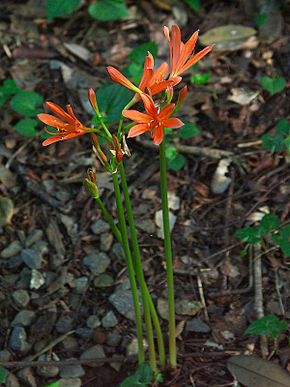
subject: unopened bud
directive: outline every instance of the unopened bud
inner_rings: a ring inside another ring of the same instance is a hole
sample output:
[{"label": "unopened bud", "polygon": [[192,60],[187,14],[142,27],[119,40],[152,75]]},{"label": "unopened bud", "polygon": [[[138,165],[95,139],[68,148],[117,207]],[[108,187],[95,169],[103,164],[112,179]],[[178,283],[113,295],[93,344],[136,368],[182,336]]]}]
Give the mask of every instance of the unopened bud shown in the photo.
[{"label": "unopened bud", "polygon": [[88,93],[88,97],[91,105],[96,114],[99,114],[99,110],[96,97],[95,91],[91,88],[90,88]]},{"label": "unopened bud", "polygon": [[96,182],[96,176],[95,172],[91,169],[90,168],[87,172],[87,176],[84,178],[83,183],[85,189],[87,193],[88,193],[95,199],[99,198],[99,191]]},{"label": "unopened bud", "polygon": [[99,143],[98,137],[94,132],[92,135],[93,149],[97,156],[100,161],[103,165],[107,163],[108,161],[107,157],[103,151],[102,150]]},{"label": "unopened bud", "polygon": [[120,146],[117,136],[113,134],[113,145],[115,152],[115,154],[117,162],[121,162],[123,158],[123,152]]},{"label": "unopened bud", "polygon": [[168,86],[166,90],[166,102],[169,103],[170,103],[173,97],[173,88],[172,86]]},{"label": "unopened bud", "polygon": [[177,103],[176,104],[175,111],[179,110],[180,108],[183,104],[188,94],[188,89],[186,85],[179,91]]}]

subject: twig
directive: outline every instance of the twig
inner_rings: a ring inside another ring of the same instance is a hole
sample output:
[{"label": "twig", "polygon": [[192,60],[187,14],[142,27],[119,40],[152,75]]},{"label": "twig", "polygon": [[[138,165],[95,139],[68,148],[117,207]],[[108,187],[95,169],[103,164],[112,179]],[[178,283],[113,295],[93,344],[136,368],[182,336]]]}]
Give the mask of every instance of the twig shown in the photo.
[{"label": "twig", "polygon": [[198,274],[197,276],[197,283],[200,299],[203,307],[205,318],[205,319],[208,323],[209,320],[209,317],[206,304],[203,290],[203,286],[201,278]]},{"label": "twig", "polygon": [[281,284],[279,276],[278,269],[276,269],[274,270],[275,276],[275,286],[278,298],[278,300],[281,312],[284,317],[285,315],[285,309],[283,304],[282,297],[280,290]]}]

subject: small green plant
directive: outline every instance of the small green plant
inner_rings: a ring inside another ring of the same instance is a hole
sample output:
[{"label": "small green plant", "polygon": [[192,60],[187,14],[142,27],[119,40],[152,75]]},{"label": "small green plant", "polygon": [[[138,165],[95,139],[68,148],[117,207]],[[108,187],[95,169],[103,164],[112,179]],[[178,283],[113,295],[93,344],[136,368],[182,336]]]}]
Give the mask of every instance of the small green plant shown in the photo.
[{"label": "small green plant", "polygon": [[191,75],[190,80],[192,84],[207,84],[211,77],[211,74],[208,72],[204,73],[196,73]]},{"label": "small green plant", "polygon": [[265,13],[258,13],[257,15],[256,13],[255,19],[255,23],[258,28],[262,27],[266,22],[268,17],[269,16]]},{"label": "small green plant", "polygon": [[269,337],[273,339],[277,339],[281,334],[281,333],[287,329],[288,329],[288,322],[284,320],[280,320],[274,315],[267,315],[251,323],[244,333],[247,334],[255,335],[260,336],[265,336]]},{"label": "small green plant", "polygon": [[158,383],[163,381],[163,376],[159,373],[157,373],[154,378],[154,376],[151,368],[149,363],[143,363],[138,366],[138,367],[134,374],[128,377],[121,383],[120,387],[138,387],[136,386],[142,387],[151,386],[154,381]]},{"label": "small green plant", "polygon": [[6,79],[0,87],[0,107],[4,106],[10,99],[10,108],[17,113],[26,117],[21,119],[14,125],[14,129],[20,134],[27,137],[34,136],[38,134],[36,128],[39,123],[34,117],[41,112],[40,106],[43,104],[43,100],[42,96],[38,93],[34,91],[28,91],[20,89],[12,79]]},{"label": "small green plant", "polygon": [[194,12],[199,13],[199,12],[201,8],[201,0],[183,0],[183,2],[187,4]]},{"label": "small green plant", "polygon": [[272,134],[264,134],[262,137],[262,145],[264,149],[272,153],[278,152],[282,152],[285,148],[289,153],[290,149],[290,124],[289,120],[285,118],[285,119],[280,120],[277,124],[275,128],[275,132]]},{"label": "small green plant", "polygon": [[5,384],[6,382],[7,377],[8,373],[8,372],[4,367],[0,366],[0,385]]},{"label": "small green plant", "polygon": [[241,229],[236,231],[234,235],[239,238],[244,242],[249,244],[253,244],[260,243],[262,239],[267,237],[272,240],[272,242],[278,246],[286,257],[290,256],[290,225],[287,225],[281,228],[281,223],[279,219],[275,214],[269,213],[264,216],[261,221],[259,225],[250,227],[245,227]]},{"label": "small green plant", "polygon": [[281,77],[282,76],[274,75],[271,79],[271,77],[264,75],[260,78],[260,82],[263,88],[267,91],[272,95],[276,94],[280,92],[284,89],[286,85],[286,81],[285,78]]}]

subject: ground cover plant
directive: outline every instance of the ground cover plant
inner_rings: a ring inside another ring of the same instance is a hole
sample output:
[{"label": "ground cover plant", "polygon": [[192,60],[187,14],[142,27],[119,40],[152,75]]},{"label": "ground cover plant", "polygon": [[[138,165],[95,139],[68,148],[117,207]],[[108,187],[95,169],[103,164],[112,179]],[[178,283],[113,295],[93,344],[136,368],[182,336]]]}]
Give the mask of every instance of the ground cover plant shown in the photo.
[{"label": "ground cover plant", "polygon": [[69,2],[24,0],[1,6],[0,38],[2,42],[0,92],[2,142],[0,146],[0,384],[20,386],[171,386],[246,385],[289,385],[289,236],[289,177],[288,22],[283,1],[264,6],[263,1],[251,6],[245,0],[233,3],[204,1],[148,2],[121,1]]}]

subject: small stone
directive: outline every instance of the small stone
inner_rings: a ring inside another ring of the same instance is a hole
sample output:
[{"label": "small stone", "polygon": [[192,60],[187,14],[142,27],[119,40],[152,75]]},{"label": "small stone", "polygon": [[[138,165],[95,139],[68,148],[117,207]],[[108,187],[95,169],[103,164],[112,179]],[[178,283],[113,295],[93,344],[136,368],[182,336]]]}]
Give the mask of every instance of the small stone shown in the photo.
[{"label": "small stone", "polygon": [[168,205],[170,209],[174,210],[178,210],[180,207],[180,198],[173,192],[169,192],[168,195]]},{"label": "small stone", "polygon": [[139,229],[148,234],[152,234],[155,233],[156,230],[154,222],[150,219],[140,219],[136,225]]},{"label": "small stone", "polygon": [[86,292],[88,284],[89,279],[85,275],[74,280],[74,292],[78,294],[84,294]]},{"label": "small stone", "polygon": [[43,235],[43,231],[40,229],[34,229],[32,230],[31,230],[27,237],[27,238],[25,242],[26,247],[29,247],[41,239]]},{"label": "small stone", "polygon": [[3,262],[3,266],[7,269],[15,269],[19,267],[23,264],[23,261],[20,255],[18,255],[16,256],[10,257],[8,260]]},{"label": "small stone", "polygon": [[125,257],[123,248],[121,244],[119,243],[115,243],[112,248],[111,254],[112,253],[114,257],[114,258],[118,260],[123,261]]},{"label": "small stone", "polygon": [[31,269],[39,269],[41,268],[42,258],[40,254],[34,250],[32,249],[23,249],[21,253],[21,257],[24,263]]},{"label": "small stone", "polygon": [[13,327],[18,326],[24,326],[22,327],[30,326],[36,315],[34,311],[27,310],[23,310],[18,313],[17,314],[11,323],[12,328]]},{"label": "small stone", "polygon": [[59,387],[81,387],[82,382],[81,379],[77,378],[61,378],[59,381]]},{"label": "small stone", "polygon": [[98,317],[97,315],[92,315],[89,317],[88,318],[86,322],[86,326],[87,324],[88,328],[94,329],[99,327],[100,325],[101,327],[101,322]]},{"label": "small stone", "polygon": [[93,335],[93,333],[92,329],[84,327],[76,329],[75,333],[83,339],[87,341],[91,340]]},{"label": "small stone", "polygon": [[30,289],[39,289],[43,284],[44,286],[45,280],[43,276],[38,270],[34,269],[33,269],[31,273],[30,284]]},{"label": "small stone", "polygon": [[[127,355],[127,356],[131,356],[139,354],[138,353],[138,342],[137,338],[133,338],[129,345],[127,347],[127,351],[126,349]],[[148,345],[145,339],[143,339],[143,343],[144,349],[147,349]]]},{"label": "small stone", "polygon": [[109,300],[112,305],[116,308],[119,313],[128,319],[132,320],[133,321],[135,320],[135,316],[133,299],[132,294],[130,290],[123,290],[117,289],[114,293],[110,295]]},{"label": "small stone", "polygon": [[49,252],[48,247],[48,245],[46,241],[42,240],[39,240],[33,244],[33,250],[37,251],[41,256],[42,258],[43,256],[43,255]]},{"label": "small stone", "polygon": [[21,242],[17,240],[13,241],[12,241],[7,247],[2,250],[0,255],[1,255],[2,258],[9,258],[15,255],[16,255],[21,252],[22,248],[23,248]]},{"label": "small stone", "polygon": [[17,372],[17,376],[27,385],[31,387],[37,387],[37,384],[34,376],[30,367],[26,367]]},{"label": "small stone", "polygon": [[205,333],[209,333],[211,329],[210,328],[210,327],[201,320],[196,318],[194,318],[186,323],[186,331],[192,332]]},{"label": "small stone", "polygon": [[0,352],[0,362],[4,362],[9,361],[11,357],[11,353],[6,349],[2,350]]},{"label": "small stone", "polygon": [[20,387],[20,384],[17,378],[14,374],[10,373],[9,373],[6,380],[5,387]]},{"label": "small stone", "polygon": [[94,279],[94,286],[97,288],[101,288],[110,287],[114,285],[114,279],[111,275],[104,273]]},{"label": "small stone", "polygon": [[67,366],[62,368],[60,372],[60,377],[65,378],[79,378],[85,375],[85,373],[84,368],[80,365],[75,365],[73,366]]},{"label": "small stone", "polygon": [[[94,359],[102,359],[106,357],[102,346],[98,344],[88,349],[81,354],[80,358],[81,360]],[[99,367],[103,365],[103,363],[99,363],[98,365]]]},{"label": "small stone", "polygon": [[73,324],[73,320],[70,316],[66,315],[62,315],[64,316],[60,316],[56,323],[55,327],[57,332],[60,333],[66,333],[72,330]]},{"label": "small stone", "polygon": [[108,252],[111,248],[113,241],[114,238],[112,234],[106,233],[102,234],[101,233],[100,240],[100,249],[105,252]]},{"label": "small stone", "polygon": [[202,305],[201,303],[197,301],[193,301],[184,299],[185,300],[178,300],[176,303],[176,312],[177,314],[193,316],[197,314],[198,311],[202,309]]},{"label": "small stone", "polygon": [[78,340],[71,336],[67,336],[62,342],[63,348],[67,351],[73,351],[78,349],[79,347],[79,345]]},{"label": "small stone", "polygon": [[[155,213],[155,222],[158,227],[157,232],[157,236],[160,238],[164,239],[163,224],[162,210],[160,210]],[[176,217],[170,210],[169,213],[169,221],[170,233],[173,229],[176,221]]]},{"label": "small stone", "polygon": [[157,308],[158,312],[162,319],[167,320],[168,320],[168,302],[167,300],[162,298],[158,298],[157,303]]},{"label": "small stone", "polygon": [[18,289],[20,290],[17,290],[12,293],[12,297],[17,307],[21,308],[25,308],[28,304],[30,300],[30,299],[29,295],[27,291],[22,289]]},{"label": "small stone", "polygon": [[109,311],[103,318],[102,320],[102,324],[104,328],[110,328],[116,326],[118,323],[118,321],[113,311]]},{"label": "small stone", "polygon": [[110,230],[110,228],[109,224],[105,221],[101,219],[100,219],[96,221],[91,225],[91,229],[94,234],[98,235],[102,233],[106,232]]},{"label": "small stone", "polygon": [[109,332],[107,335],[106,340],[106,344],[110,346],[114,347],[118,346],[122,338],[123,337],[119,334],[115,332]]},{"label": "small stone", "polygon": [[13,350],[19,352],[25,352],[29,350],[30,346],[27,342],[27,337],[25,329],[22,327],[18,327],[13,328],[9,340],[9,347]]},{"label": "small stone", "polygon": [[37,367],[37,374],[42,377],[49,378],[55,377],[57,376],[59,372],[59,368],[57,366],[53,365],[51,366],[41,366]]},{"label": "small stone", "polygon": [[88,267],[91,272],[96,275],[104,273],[110,264],[110,259],[107,254],[103,253],[105,252],[99,252],[101,253],[87,255],[84,259],[83,261],[84,265]]}]

